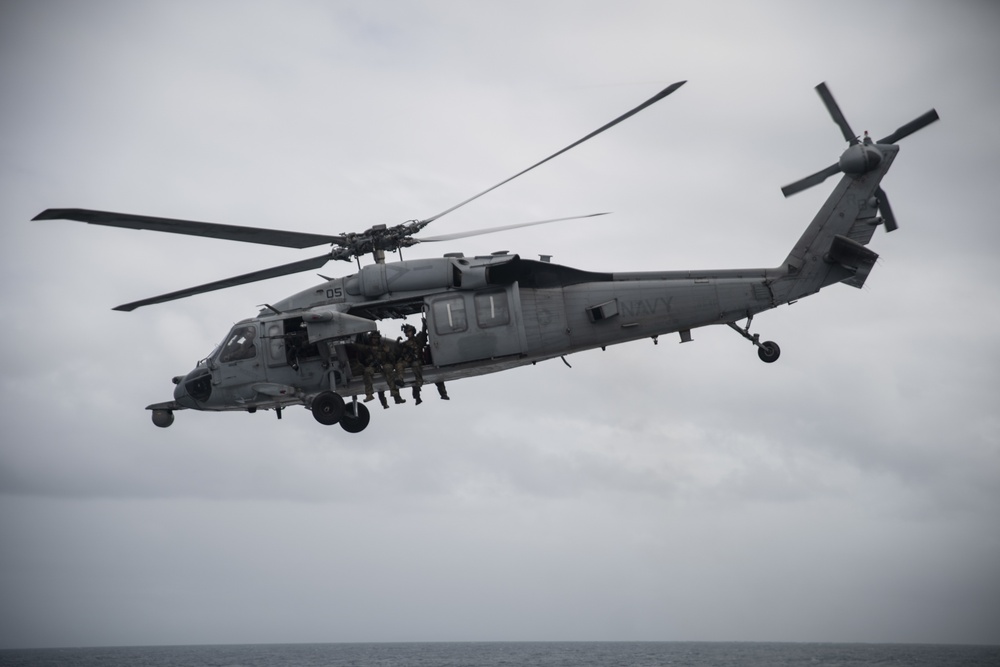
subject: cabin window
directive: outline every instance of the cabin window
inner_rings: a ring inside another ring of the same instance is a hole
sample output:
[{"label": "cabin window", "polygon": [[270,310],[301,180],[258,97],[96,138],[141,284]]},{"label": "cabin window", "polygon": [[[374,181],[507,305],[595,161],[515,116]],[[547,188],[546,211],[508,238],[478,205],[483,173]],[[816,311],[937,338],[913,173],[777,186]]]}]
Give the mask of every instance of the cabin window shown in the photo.
[{"label": "cabin window", "polygon": [[436,300],[432,305],[436,333],[441,335],[460,332],[467,330],[467,322],[464,298],[460,296]]},{"label": "cabin window", "polygon": [[487,328],[507,325],[510,320],[507,293],[503,291],[495,291],[491,292],[476,294],[474,298],[477,322],[481,328]]},{"label": "cabin window", "polygon": [[238,326],[233,329],[222,348],[219,355],[219,363],[225,363],[254,358],[256,354],[256,327],[251,324]]},{"label": "cabin window", "polygon": [[274,365],[285,362],[285,347],[282,328],[280,322],[276,321],[271,321],[266,326],[266,334],[268,341],[268,360],[271,365]]}]

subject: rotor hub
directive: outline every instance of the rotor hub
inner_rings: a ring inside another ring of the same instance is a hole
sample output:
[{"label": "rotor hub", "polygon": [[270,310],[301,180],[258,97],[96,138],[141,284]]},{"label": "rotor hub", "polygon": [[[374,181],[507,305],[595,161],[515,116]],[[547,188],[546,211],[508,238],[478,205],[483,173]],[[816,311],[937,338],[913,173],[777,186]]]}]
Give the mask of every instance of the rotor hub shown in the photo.
[{"label": "rotor hub", "polygon": [[863,144],[859,143],[851,146],[842,154],[839,160],[839,167],[843,173],[852,174],[863,174],[876,168],[882,162],[882,155],[878,148],[873,144],[867,143]]}]

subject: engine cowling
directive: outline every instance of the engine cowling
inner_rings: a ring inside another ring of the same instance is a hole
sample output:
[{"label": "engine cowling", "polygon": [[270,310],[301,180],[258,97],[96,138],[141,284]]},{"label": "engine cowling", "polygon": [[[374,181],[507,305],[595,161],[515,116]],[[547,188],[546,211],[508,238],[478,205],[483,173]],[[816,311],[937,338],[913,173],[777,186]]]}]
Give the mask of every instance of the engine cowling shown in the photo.
[{"label": "engine cowling", "polygon": [[348,338],[358,334],[376,330],[376,324],[370,320],[342,312],[337,306],[315,308],[302,315],[307,330],[309,343],[314,343],[321,340],[331,340]]}]

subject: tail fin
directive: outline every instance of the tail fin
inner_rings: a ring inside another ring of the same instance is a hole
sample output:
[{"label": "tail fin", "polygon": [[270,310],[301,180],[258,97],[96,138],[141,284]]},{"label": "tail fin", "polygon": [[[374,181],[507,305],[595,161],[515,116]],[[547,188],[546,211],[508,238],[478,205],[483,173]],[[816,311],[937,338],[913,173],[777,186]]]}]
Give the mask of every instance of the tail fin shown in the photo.
[{"label": "tail fin", "polygon": [[824,287],[839,282],[861,288],[879,255],[866,247],[878,225],[884,221],[879,216],[879,202],[876,196],[881,181],[898,153],[898,145],[878,145],[881,160],[876,167],[862,174],[845,174],[833,192],[790,252],[783,265],[788,274],[772,285],[777,301],[784,303],[814,293]]}]

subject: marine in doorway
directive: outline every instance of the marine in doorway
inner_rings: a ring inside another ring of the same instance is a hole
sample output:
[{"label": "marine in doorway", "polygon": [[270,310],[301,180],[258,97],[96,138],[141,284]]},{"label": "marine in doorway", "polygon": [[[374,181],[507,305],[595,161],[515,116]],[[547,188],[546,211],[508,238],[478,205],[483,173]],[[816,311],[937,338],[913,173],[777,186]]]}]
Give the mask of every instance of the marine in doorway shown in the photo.
[{"label": "marine in doorway", "polygon": [[[397,374],[401,378],[405,368],[409,368],[413,371],[415,380],[412,389],[412,394],[416,405],[422,404],[421,393],[421,388],[424,383],[422,371],[425,351],[428,341],[426,320],[423,320],[422,331],[418,334],[416,328],[410,324],[404,324],[401,328],[406,338],[401,344],[401,357],[397,363]],[[450,400],[444,382],[435,383],[441,400]]]},{"label": "marine in doorway", "polygon": [[365,394],[364,402],[368,402],[374,400],[373,378],[376,373],[382,373],[389,387],[390,394],[396,404],[406,403],[400,396],[396,376],[396,363],[397,357],[389,341],[384,341],[377,330],[370,334],[368,344],[362,347],[363,351],[362,362],[364,366],[363,375]]}]

